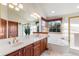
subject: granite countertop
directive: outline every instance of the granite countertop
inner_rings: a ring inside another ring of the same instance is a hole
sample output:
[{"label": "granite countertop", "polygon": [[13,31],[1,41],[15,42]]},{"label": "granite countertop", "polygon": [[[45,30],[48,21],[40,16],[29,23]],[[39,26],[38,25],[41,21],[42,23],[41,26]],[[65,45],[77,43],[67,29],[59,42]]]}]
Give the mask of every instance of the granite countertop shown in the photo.
[{"label": "granite countertop", "polygon": [[16,37],[21,40],[20,41],[20,42],[17,43],[12,45],[8,44],[7,43],[5,47],[0,47],[0,55],[3,56],[4,56],[10,53],[22,48],[33,43],[42,39],[48,36],[45,34],[40,34],[38,35],[31,35],[27,37],[26,36],[22,37]]}]

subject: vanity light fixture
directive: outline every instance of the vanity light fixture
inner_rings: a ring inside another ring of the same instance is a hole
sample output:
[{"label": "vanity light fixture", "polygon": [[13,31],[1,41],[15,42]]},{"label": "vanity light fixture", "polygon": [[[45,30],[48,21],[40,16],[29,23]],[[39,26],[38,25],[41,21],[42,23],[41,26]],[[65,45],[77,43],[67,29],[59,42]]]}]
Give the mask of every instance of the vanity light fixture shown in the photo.
[{"label": "vanity light fixture", "polygon": [[18,7],[21,9],[23,9],[23,4],[19,4]]},{"label": "vanity light fixture", "polygon": [[38,18],[32,14],[31,13],[31,17],[32,17],[36,19]]},{"label": "vanity light fixture", "polygon": [[38,13],[33,13],[33,15],[39,18],[40,18],[40,15],[36,14]]},{"label": "vanity light fixture", "polygon": [[23,4],[17,3],[11,3],[7,5],[11,8],[13,8],[17,11],[20,11],[20,9],[23,9]]},{"label": "vanity light fixture", "polygon": [[10,9],[11,8],[13,8],[15,7],[11,4],[9,4]]},{"label": "vanity light fixture", "polygon": [[17,7],[15,7],[15,10],[17,11],[21,10]]}]

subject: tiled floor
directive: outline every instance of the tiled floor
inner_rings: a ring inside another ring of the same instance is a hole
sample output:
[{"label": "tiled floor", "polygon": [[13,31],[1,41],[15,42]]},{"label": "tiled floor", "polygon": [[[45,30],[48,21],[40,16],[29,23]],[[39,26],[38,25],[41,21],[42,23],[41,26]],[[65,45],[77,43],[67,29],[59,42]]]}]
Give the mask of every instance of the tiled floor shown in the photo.
[{"label": "tiled floor", "polygon": [[77,56],[79,55],[71,52],[70,52],[69,48],[66,46],[61,46],[54,44],[48,44],[48,50],[47,50],[40,56]]}]

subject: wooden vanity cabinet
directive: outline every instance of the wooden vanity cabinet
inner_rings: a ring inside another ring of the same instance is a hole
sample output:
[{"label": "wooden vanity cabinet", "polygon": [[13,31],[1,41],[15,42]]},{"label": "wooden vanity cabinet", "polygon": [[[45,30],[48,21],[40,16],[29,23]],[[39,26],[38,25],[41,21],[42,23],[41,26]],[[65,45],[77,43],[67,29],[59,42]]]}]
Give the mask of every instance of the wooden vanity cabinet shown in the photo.
[{"label": "wooden vanity cabinet", "polygon": [[24,48],[20,48],[22,49],[19,49],[19,56],[24,56]]},{"label": "wooden vanity cabinet", "polygon": [[47,48],[47,38],[44,38],[44,39],[34,42],[34,43],[24,47],[18,50],[7,55],[8,56],[40,56]]},{"label": "wooden vanity cabinet", "polygon": [[46,50],[47,50],[47,38],[44,38],[43,42],[44,46],[43,49]]},{"label": "wooden vanity cabinet", "polygon": [[13,52],[7,55],[8,56],[33,56],[33,44],[29,45],[25,47]]},{"label": "wooden vanity cabinet", "polygon": [[25,47],[24,48],[24,56],[33,56],[33,44],[32,44],[30,45],[29,45]]},{"label": "wooden vanity cabinet", "polygon": [[19,51],[20,53],[20,50],[16,50],[18,51],[15,51],[7,55],[8,56],[20,56]]},{"label": "wooden vanity cabinet", "polygon": [[45,38],[41,40],[41,53],[45,51],[46,49],[47,51],[47,38]]},{"label": "wooden vanity cabinet", "polygon": [[14,37],[18,36],[18,22],[8,21],[8,35],[9,39],[10,37]]},{"label": "wooden vanity cabinet", "polygon": [[47,37],[34,43],[34,56],[38,56],[42,54],[46,49],[47,51]]},{"label": "wooden vanity cabinet", "polygon": [[3,19],[0,19],[0,39],[2,39],[6,38],[6,34],[8,33],[6,33],[7,29],[6,30],[7,25],[7,21]]},{"label": "wooden vanity cabinet", "polygon": [[37,56],[41,55],[41,43],[40,45],[41,41],[38,41],[34,43],[34,56]]},{"label": "wooden vanity cabinet", "polygon": [[44,40],[41,40],[41,52],[45,51],[44,50]]}]

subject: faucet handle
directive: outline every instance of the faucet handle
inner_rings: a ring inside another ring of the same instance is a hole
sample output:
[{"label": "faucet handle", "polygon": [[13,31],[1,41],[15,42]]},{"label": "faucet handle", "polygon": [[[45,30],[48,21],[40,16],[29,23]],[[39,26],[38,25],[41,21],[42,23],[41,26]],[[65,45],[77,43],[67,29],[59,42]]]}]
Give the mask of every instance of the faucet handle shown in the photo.
[{"label": "faucet handle", "polygon": [[11,44],[10,40],[8,43],[9,44]]}]

